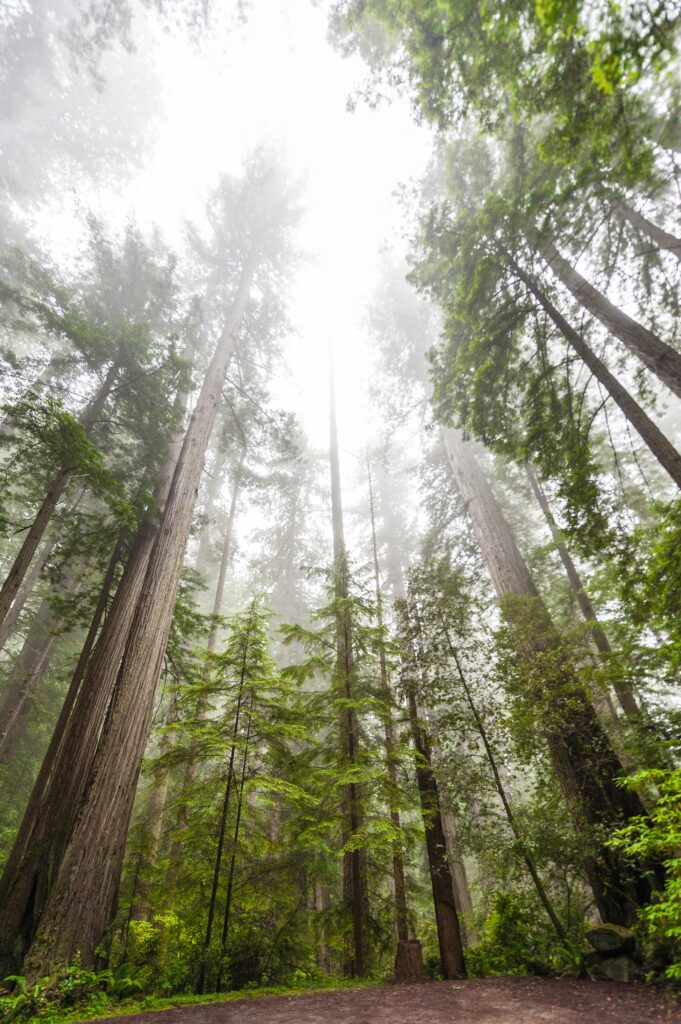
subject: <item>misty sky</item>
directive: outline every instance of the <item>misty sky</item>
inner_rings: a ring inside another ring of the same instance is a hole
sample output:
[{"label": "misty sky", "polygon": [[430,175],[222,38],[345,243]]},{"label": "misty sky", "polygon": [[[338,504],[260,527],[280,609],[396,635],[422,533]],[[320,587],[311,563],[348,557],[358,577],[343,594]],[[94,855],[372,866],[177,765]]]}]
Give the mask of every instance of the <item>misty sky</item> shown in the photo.
[{"label": "misty sky", "polygon": [[[172,245],[181,243],[183,222],[200,218],[205,199],[223,172],[239,173],[244,156],[265,138],[280,146],[291,169],[306,182],[302,201],[306,210],[299,240],[309,257],[289,293],[291,318],[298,330],[286,345],[292,379],[273,382],[273,392],[301,415],[313,447],[327,446],[328,416],[326,380],[329,342],[336,351],[341,442],[344,449],[359,452],[365,442],[369,410],[361,379],[372,366],[362,325],[366,301],[373,289],[381,246],[401,247],[402,218],[394,192],[397,186],[422,172],[429,157],[429,133],[415,124],[407,102],[399,99],[374,111],[361,102],[353,113],[347,110],[347,99],[366,78],[366,68],[358,58],[343,59],[326,40],[328,4],[314,4],[309,0],[253,0],[245,25],[235,23],[231,4],[217,3],[211,27],[194,46],[182,33],[165,31],[153,15],[139,14],[134,27],[138,45],[137,59],[146,63],[145,74],[160,96],[151,140],[142,169],[123,185],[99,187],[93,194],[60,197],[65,216],[52,208],[52,231],[62,240],[68,233],[67,217],[93,207],[115,230],[131,218],[141,225],[157,224]],[[107,85],[113,103],[120,91],[123,118],[130,91],[112,74]],[[125,58],[120,51],[108,54],[103,69]]]}]

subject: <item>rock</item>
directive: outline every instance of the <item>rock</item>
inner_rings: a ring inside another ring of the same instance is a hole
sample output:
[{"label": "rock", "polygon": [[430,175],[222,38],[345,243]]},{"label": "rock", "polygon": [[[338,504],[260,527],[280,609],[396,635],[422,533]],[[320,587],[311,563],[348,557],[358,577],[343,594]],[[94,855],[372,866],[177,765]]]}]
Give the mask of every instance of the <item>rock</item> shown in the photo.
[{"label": "rock", "polygon": [[619,982],[629,982],[635,979],[638,974],[637,968],[635,963],[629,956],[618,956],[605,958],[593,968],[590,975],[595,978]]},{"label": "rock", "polygon": [[423,962],[422,949],[420,941],[411,939],[412,940],[399,940],[397,947],[395,962],[395,980],[399,982],[406,982],[425,981],[427,977]]},{"label": "rock", "polygon": [[633,933],[627,928],[613,924],[605,923],[587,932],[585,937],[591,946],[600,953],[606,956],[613,956],[633,952],[635,948],[635,941]]}]

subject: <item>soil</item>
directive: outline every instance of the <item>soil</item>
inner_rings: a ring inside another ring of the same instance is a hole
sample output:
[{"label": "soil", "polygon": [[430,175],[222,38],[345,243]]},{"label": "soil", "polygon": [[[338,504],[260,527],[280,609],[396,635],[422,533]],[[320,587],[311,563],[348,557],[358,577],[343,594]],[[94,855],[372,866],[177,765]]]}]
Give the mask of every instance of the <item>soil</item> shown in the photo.
[{"label": "soil", "polygon": [[621,984],[616,982],[563,979],[494,978],[404,985],[386,985],[362,989],[323,992],[294,996],[275,996],[191,1006],[108,1019],[107,1024],[286,1024],[661,1024],[681,1024],[681,1006],[671,1000],[669,994],[638,983]]}]

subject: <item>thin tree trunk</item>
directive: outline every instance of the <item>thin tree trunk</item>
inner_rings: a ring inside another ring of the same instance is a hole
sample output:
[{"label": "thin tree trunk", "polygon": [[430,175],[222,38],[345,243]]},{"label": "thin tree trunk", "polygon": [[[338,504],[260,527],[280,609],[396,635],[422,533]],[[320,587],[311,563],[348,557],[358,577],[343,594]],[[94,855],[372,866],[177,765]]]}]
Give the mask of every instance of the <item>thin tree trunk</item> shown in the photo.
[{"label": "thin tree trunk", "polygon": [[[401,940],[409,940],[408,913],[403,855],[402,831],[399,811],[395,796],[398,789],[394,729],[392,714],[393,699],[388,674],[385,652],[382,648],[379,653],[380,678],[381,682],[381,698],[385,706],[383,717],[386,757],[386,765],[390,790],[390,816],[395,835],[393,842],[392,860],[397,938]],[[377,614],[378,628],[383,629],[383,613],[375,519],[374,501],[370,466],[367,462],[370,505],[370,514]]]},{"label": "thin tree trunk", "polygon": [[[343,853],[343,903],[351,909],[352,925],[352,953],[346,949],[345,974],[361,977],[366,973],[364,926],[364,910],[366,899],[365,865],[360,849],[351,849]],[[338,678],[341,682],[346,706],[341,713],[340,730],[342,750],[349,766],[356,764],[358,759],[358,728],[357,713],[353,706],[354,662],[352,644],[352,625],[349,614],[337,614],[336,631],[336,661]],[[349,591],[347,557],[344,536],[333,367],[331,363],[330,376],[330,462],[335,596],[338,601],[347,600]],[[345,846],[359,830],[361,823],[360,793],[357,783],[351,782],[343,787],[341,812],[343,820],[342,841]]]},{"label": "thin tree trunk", "polygon": [[[472,922],[473,906],[466,868],[463,859],[458,852],[459,834],[456,818],[452,811],[448,809],[442,809],[442,821],[446,844],[447,858],[451,876],[456,905],[462,917],[459,923],[464,946],[475,942],[476,938]],[[444,796],[442,784],[439,792]]]},{"label": "thin tree trunk", "polygon": [[223,613],[224,594],[227,572],[232,553],[233,531],[236,513],[237,503],[241,486],[243,466],[245,455],[245,449],[241,455],[234,477],[230,505],[223,543],[219,573],[216,587],[212,612],[214,618],[210,628],[207,644],[208,651],[212,653],[216,650],[220,627],[217,618]]},{"label": "thin tree trunk", "polygon": [[0,763],[7,763],[22,733],[26,718],[27,703],[43,676],[50,658],[56,645],[57,638],[54,633],[49,633],[33,640],[27,639],[9,680],[0,711]]},{"label": "thin tree trunk", "polygon": [[[53,601],[44,597],[39,607],[21,651],[10,675],[8,683],[0,701],[0,756],[5,759],[8,747],[14,747],[26,715],[22,713],[27,702],[42,678],[58,639],[58,634],[63,622],[55,617]],[[80,584],[72,571],[68,571],[57,587],[56,594],[62,599],[67,599],[75,595],[80,588]]]},{"label": "thin tree trunk", "polygon": [[494,783],[518,849],[523,859],[541,902],[560,940],[565,941],[567,934],[550,900],[538,873],[536,867],[517,825],[516,820],[505,791],[497,761],[482,718],[473,699],[471,691],[463,671],[457,652],[451,641],[448,629],[443,617],[441,615],[441,624],[448,648],[454,660],[457,672],[463,688],[467,703],[472,713],[476,728],[483,744],[487,760],[493,777]]},{"label": "thin tree trunk", "polygon": [[414,682],[405,672],[404,680],[407,696],[410,722],[416,758],[416,776],[425,833],[426,847],[436,920],[441,966],[444,979],[464,978],[466,971],[462,940],[452,879],[447,858],[447,845],[442,819],[442,811],[437,783],[433,769],[430,741],[420,722]]},{"label": "thin tree trunk", "polygon": [[[241,481],[242,468],[245,455],[245,450],[241,457],[234,479],[229,513],[223,543],[220,567],[214,598],[212,613],[214,617],[210,627],[207,643],[207,651],[212,654],[217,649],[220,627],[217,617],[222,614],[227,571],[231,557],[234,524]],[[178,875],[182,853],[182,834],[189,824],[190,811],[189,798],[198,775],[198,765],[193,757],[187,765],[185,771],[176,826],[176,834],[170,858],[173,876]],[[203,718],[205,711],[205,707],[199,706],[196,717]]]},{"label": "thin tree trunk", "polygon": [[252,723],[253,693],[252,695],[248,715],[248,724],[245,738],[241,772],[237,800],[237,805],[229,869],[221,938],[221,957],[218,969],[217,989],[219,992],[222,981],[222,970],[226,953],[233,892],[233,886],[238,842],[241,820],[249,744],[251,735]]},{"label": "thin tree trunk", "polygon": [[660,249],[672,253],[677,260],[681,261],[681,239],[663,229],[632,208],[629,204],[622,200],[615,205],[616,213],[630,223],[635,229],[649,237]]},{"label": "thin tree trunk", "polygon": [[[426,845],[437,926],[441,967],[445,978],[465,975],[466,971],[461,930],[457,913],[457,905],[453,879],[447,855],[447,842],[443,823],[440,796],[436,777],[432,768],[429,739],[420,726],[414,681],[405,677],[410,723],[416,755],[416,776],[425,829]],[[388,524],[388,556],[394,599],[405,602],[407,597],[403,567],[395,541],[397,525],[383,486],[381,487],[385,519]],[[419,658],[413,649],[410,655],[416,667]]]},{"label": "thin tree trunk", "polygon": [[[331,962],[328,944],[326,940],[326,930],[325,923],[316,921],[315,933],[316,937],[315,948],[317,965],[322,972],[328,976],[331,972]],[[320,882],[314,882],[314,908],[316,916],[323,915],[330,907],[329,887]]]},{"label": "thin tree trunk", "polygon": [[[437,742],[432,742],[431,754],[433,767],[436,776],[441,807],[441,815],[446,844],[447,859],[452,880],[455,903],[460,916],[459,925],[464,946],[474,941],[472,930],[468,925],[472,918],[473,907],[465,865],[459,853],[459,832],[456,817],[451,809],[451,799],[448,787],[443,779],[442,764],[442,750]],[[433,730],[429,715],[426,711],[429,732],[432,736]]]},{"label": "thin tree trunk", "polygon": [[[590,623],[590,635],[599,653],[606,657],[613,653],[607,636],[599,622],[592,604],[554,518],[544,491],[532,467],[527,463],[526,471],[533,492],[548,525],[555,545],[567,575],[571,591],[585,620]],[[613,684],[618,701],[628,719],[636,725],[640,720],[640,710],[629,681],[622,678],[616,672]]]},{"label": "thin tree trunk", "polygon": [[234,302],[207,372],[184,442],[149,562],[140,597],[133,616],[126,647],[82,807],[28,961],[30,974],[41,975],[53,959],[70,959],[78,949],[85,964],[91,964],[113,914],[136,785],[153,710],[153,703],[171,624],[187,539],[189,534],[205,453],[212,431],[237,331],[248,301],[255,265],[255,253],[246,259]]},{"label": "thin tree trunk", "polygon": [[221,813],[210,900],[209,904],[207,922],[196,993],[203,994],[207,970],[207,959],[212,937],[212,932],[217,902],[217,898],[225,838],[226,828],[234,776],[234,763],[236,752],[236,742],[238,734],[245,681],[248,650],[248,639],[244,645],[243,657],[237,693],[237,699],[225,790]]},{"label": "thin tree trunk", "polygon": [[681,488],[681,455],[629,393],[595,354],[576,330],[572,328],[558,310],[527,273],[513,261],[511,264],[516,274],[523,282],[597,380],[602,384],[611,397],[677,486]]},{"label": "thin tree trunk", "polygon": [[34,561],[19,590],[4,620],[0,626],[0,650],[4,648],[7,641],[13,632],[25,605],[32,593],[56,543],[56,538],[50,538],[45,543],[39,555]]},{"label": "thin tree trunk", "polygon": [[676,395],[681,397],[681,354],[659,338],[655,333],[644,327],[613,304],[578,273],[560,253],[553,242],[546,244],[542,254],[554,274],[568,289],[582,306],[594,316]]},{"label": "thin tree trunk", "polygon": [[[465,503],[476,537],[509,626],[516,635],[519,654],[528,667],[530,696],[542,709],[539,716],[555,770],[579,835],[587,829],[596,831],[583,861],[597,907],[605,920],[626,925],[633,923],[638,908],[650,898],[653,887],[648,873],[627,864],[616,851],[604,844],[601,834],[610,834],[632,817],[645,813],[638,795],[615,784],[623,770],[570,663],[561,647],[559,635],[538,593],[509,526],[472,451],[457,432],[446,428],[442,434],[455,481]],[[551,671],[539,667],[548,661]]]},{"label": "thin tree trunk", "polygon": [[205,502],[203,509],[203,515],[206,521],[201,532],[195,566],[196,571],[202,574],[206,571],[211,543],[211,533],[217,498],[223,481],[226,458],[226,452],[219,449],[215,458],[211,476],[206,489]]},{"label": "thin tree trunk", "polygon": [[[28,570],[50,520],[73,472],[73,467],[64,466],[58,472],[53,480],[32,524],[0,590],[0,626],[7,615]],[[98,419],[114,384],[119,371],[118,365],[113,364],[98,392],[79,420],[88,434]]]}]

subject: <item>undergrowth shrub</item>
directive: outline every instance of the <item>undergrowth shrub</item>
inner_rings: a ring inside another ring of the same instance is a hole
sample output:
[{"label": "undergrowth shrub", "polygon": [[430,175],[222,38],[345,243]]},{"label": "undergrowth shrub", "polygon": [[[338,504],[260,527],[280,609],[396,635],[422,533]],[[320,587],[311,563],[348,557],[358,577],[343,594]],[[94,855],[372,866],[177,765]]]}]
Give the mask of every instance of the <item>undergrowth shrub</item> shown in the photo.
[{"label": "undergrowth shrub", "polygon": [[466,964],[470,976],[548,974],[553,972],[551,943],[544,932],[538,929],[528,910],[523,907],[512,893],[500,893],[495,896],[493,908],[483,926],[481,939],[478,943],[466,948]]}]

